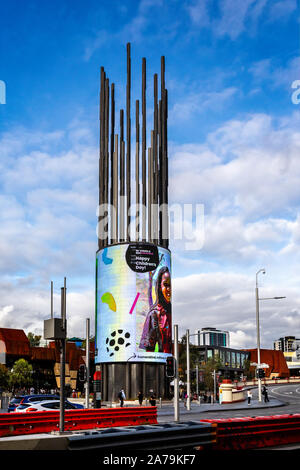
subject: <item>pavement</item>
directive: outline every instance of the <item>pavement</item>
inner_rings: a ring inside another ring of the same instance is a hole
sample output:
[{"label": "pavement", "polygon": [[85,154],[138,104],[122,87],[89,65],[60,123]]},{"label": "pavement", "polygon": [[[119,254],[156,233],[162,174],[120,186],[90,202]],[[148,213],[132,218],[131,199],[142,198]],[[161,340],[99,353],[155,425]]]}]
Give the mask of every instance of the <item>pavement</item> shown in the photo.
[{"label": "pavement", "polygon": [[[286,403],[270,397],[270,401],[266,404],[264,401],[260,402],[253,398],[250,405],[248,405],[247,400],[240,402],[227,404],[211,403],[201,403],[200,405],[195,401],[191,401],[191,409],[187,410],[184,406],[183,402],[181,400],[179,403],[180,414],[187,414],[200,413],[229,411],[244,410],[272,408],[285,406]],[[165,416],[173,414],[174,407],[173,402],[169,400],[170,401],[162,401],[161,406],[158,400],[156,404],[158,416]],[[124,406],[127,407],[135,407],[139,406],[138,401],[125,401]],[[102,404],[104,408],[119,407],[117,402],[112,403],[110,402],[103,402]],[[75,403],[80,403],[85,405],[85,398],[69,398],[69,401]],[[0,409],[0,413],[4,413],[7,412],[7,408],[3,409]],[[92,401],[90,401],[90,406],[92,409]],[[143,404],[145,405],[145,400]]]},{"label": "pavement", "polygon": [[[180,402],[180,414],[200,413],[213,412],[232,411],[241,410],[262,409],[280,407],[285,406],[286,404],[276,399],[270,399],[269,403],[260,402],[257,400],[251,400],[251,404],[248,405],[247,401],[243,402],[224,404],[215,403],[213,404],[205,404],[191,403],[191,410],[187,410]],[[158,415],[165,415],[169,414],[173,408],[173,404],[164,405],[162,405],[161,409],[158,405]]]},{"label": "pavement", "polygon": [[[281,407],[287,404],[277,399],[271,398],[270,397],[270,401],[266,403],[264,402],[259,402],[258,400],[252,399],[249,406],[246,400],[242,402],[226,404],[213,403],[201,403],[199,406],[198,402],[194,402],[192,401],[190,410],[187,410],[184,406],[183,402],[181,400],[179,403],[180,414],[187,414],[212,412],[233,411],[240,410],[263,409],[277,407]],[[157,400],[157,410],[158,416],[165,416],[173,414],[174,406],[173,401],[162,401],[161,406]],[[125,401],[124,406],[127,407],[135,407],[139,406],[138,401]],[[104,402],[103,405],[105,407],[111,407],[111,402]],[[119,407],[118,403],[113,403],[113,407]]]}]

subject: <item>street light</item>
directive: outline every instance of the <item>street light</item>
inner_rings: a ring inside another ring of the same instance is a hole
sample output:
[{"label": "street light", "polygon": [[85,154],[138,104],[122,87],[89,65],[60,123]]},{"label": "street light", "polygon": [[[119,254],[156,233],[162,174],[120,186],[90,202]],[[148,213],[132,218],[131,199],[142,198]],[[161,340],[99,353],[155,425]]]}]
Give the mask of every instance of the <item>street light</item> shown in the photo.
[{"label": "street light", "polygon": [[[192,334],[190,334],[189,330],[186,330],[186,349],[187,369],[187,399],[186,406],[187,410],[190,410],[191,408],[191,399],[190,401],[191,389],[190,370],[190,352],[189,348],[190,338],[192,336],[198,336],[198,333]],[[198,376],[197,379],[198,381]]]},{"label": "street light", "polygon": [[[259,298],[258,287],[258,274],[262,272],[264,274],[266,274],[266,270],[263,268],[256,273],[256,286],[255,290],[256,304],[256,319],[257,341],[257,368],[261,368],[260,349],[260,334],[259,313],[259,301],[262,300],[274,300],[286,298],[285,296],[280,296],[265,298]],[[258,399],[260,403],[262,400],[261,385],[261,378],[258,378]]]}]

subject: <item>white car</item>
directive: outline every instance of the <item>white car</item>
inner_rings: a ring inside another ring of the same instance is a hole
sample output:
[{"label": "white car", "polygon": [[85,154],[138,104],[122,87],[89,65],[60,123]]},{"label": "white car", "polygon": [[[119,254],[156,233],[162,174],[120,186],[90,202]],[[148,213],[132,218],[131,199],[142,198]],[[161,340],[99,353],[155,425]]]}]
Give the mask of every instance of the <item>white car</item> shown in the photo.
[{"label": "white car", "polygon": [[[44,400],[46,401],[42,401],[33,403],[26,403],[22,404],[17,407],[16,406],[15,412],[24,412],[45,411],[52,411],[59,410],[60,408],[60,401],[58,400]],[[65,409],[67,410],[78,409],[76,406],[66,401],[65,405]]]}]

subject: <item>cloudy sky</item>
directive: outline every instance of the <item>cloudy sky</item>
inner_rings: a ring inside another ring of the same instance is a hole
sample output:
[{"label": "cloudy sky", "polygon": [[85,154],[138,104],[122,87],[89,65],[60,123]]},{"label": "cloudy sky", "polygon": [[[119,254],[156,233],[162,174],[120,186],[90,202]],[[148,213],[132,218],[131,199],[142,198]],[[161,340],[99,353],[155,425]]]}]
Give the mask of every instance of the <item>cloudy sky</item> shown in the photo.
[{"label": "cloudy sky", "polygon": [[[203,242],[197,249],[189,250],[185,241],[172,238],[173,272],[173,317],[181,333],[208,326],[229,330],[232,347],[255,347],[255,274],[262,267],[267,271],[258,277],[261,297],[286,296],[283,300],[261,301],[261,347],[272,348],[274,340],[283,335],[300,335],[300,94],[292,85],[300,81],[300,6],[298,0],[142,0],[138,1],[54,0],[50,2],[12,0],[0,3],[0,83],[6,87],[6,101],[0,105],[0,327],[20,328],[42,335],[43,320],[50,317],[50,280],[54,281],[56,315],[60,314],[60,289],[66,275],[68,291],[67,303],[68,335],[85,336],[85,319],[90,317],[93,334],[97,203],[100,66],[104,66],[110,78],[116,85],[116,104],[118,109],[124,106],[126,78],[126,43],[131,41],[133,82],[132,99],[140,99],[141,59],[147,57],[147,81],[151,83],[153,74],[160,71],[160,55],[166,56],[166,85],[169,95],[169,137],[170,203],[204,206],[204,223],[187,227],[187,231]],[[149,85],[146,98],[151,102],[152,91]]]}]

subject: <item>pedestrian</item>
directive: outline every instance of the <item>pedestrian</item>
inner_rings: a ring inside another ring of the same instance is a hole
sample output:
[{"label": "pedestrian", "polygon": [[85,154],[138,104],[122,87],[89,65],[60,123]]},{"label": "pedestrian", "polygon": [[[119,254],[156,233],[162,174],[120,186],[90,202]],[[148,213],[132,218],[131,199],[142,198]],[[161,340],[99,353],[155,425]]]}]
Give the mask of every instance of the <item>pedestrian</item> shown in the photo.
[{"label": "pedestrian", "polygon": [[184,406],[185,408],[187,404],[187,400],[188,396],[186,392],[184,392]]},{"label": "pedestrian", "polygon": [[143,400],[144,396],[143,398],[143,394],[141,390],[138,394],[138,399],[140,406],[142,406]]},{"label": "pedestrian", "polygon": [[268,391],[265,385],[263,388],[262,394],[264,395],[264,400],[265,404],[267,402],[269,402],[268,393]]},{"label": "pedestrian", "polygon": [[118,397],[120,401],[120,407],[123,407],[124,403],[125,398],[126,399],[125,393],[123,389],[123,388],[119,391],[118,396]]},{"label": "pedestrian", "polygon": [[156,401],[155,396],[153,393],[150,397],[150,401],[149,399],[151,406],[156,406]]},{"label": "pedestrian", "polygon": [[248,405],[250,405],[251,404],[252,394],[250,390],[249,389],[247,393],[248,401]]}]

